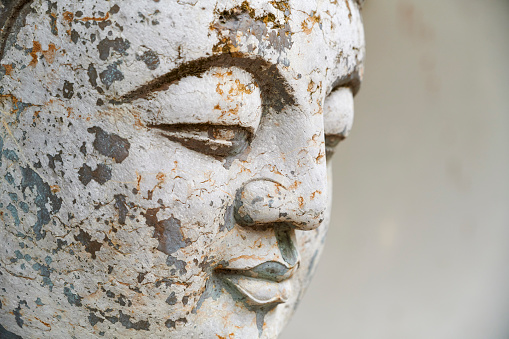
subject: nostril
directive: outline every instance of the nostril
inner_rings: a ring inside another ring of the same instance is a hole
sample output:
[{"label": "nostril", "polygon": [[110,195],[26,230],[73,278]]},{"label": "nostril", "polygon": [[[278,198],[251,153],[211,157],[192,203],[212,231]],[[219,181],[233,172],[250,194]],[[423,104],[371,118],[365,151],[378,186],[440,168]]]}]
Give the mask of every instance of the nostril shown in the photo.
[{"label": "nostril", "polygon": [[286,190],[283,186],[276,182],[262,179],[250,182],[246,184],[237,191],[236,196],[234,216],[236,221],[239,225],[246,226],[260,225],[272,223],[280,221],[282,217],[288,216],[288,212],[284,212],[286,201]]}]

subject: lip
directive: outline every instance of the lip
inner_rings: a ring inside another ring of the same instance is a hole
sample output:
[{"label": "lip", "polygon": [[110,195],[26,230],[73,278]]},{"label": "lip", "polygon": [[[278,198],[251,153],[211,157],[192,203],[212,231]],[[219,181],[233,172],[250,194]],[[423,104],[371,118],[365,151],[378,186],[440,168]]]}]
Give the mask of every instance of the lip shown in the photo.
[{"label": "lip", "polygon": [[225,283],[243,296],[248,304],[255,306],[275,305],[287,302],[292,291],[292,285],[290,279],[298,268],[299,263],[290,266],[274,261],[268,261],[251,268],[239,269],[217,269],[216,271],[221,278]]}]

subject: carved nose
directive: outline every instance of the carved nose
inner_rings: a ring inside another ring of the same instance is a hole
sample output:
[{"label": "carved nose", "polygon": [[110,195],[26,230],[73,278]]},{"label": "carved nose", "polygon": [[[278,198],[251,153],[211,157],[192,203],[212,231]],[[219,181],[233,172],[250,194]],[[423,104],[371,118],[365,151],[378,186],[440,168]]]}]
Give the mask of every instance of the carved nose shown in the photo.
[{"label": "carved nose", "polygon": [[237,223],[242,226],[248,226],[267,225],[275,223],[282,223],[303,230],[309,230],[317,228],[322,222],[324,218],[325,202],[325,197],[319,196],[303,196],[298,194],[298,191],[293,191],[284,187],[280,183],[264,179],[249,182],[236,192],[235,218]]}]

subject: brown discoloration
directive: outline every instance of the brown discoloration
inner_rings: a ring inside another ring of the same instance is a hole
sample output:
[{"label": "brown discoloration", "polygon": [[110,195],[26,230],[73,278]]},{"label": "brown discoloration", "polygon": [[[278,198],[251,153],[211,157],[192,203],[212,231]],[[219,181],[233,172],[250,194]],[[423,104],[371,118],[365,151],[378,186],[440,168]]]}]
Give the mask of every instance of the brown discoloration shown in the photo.
[{"label": "brown discoloration", "polygon": [[348,9],[349,13],[348,16],[351,23],[352,20],[352,12],[350,6],[349,0],[345,0],[345,3]]},{"label": "brown discoloration", "polygon": [[315,14],[317,13],[314,13],[301,23],[301,27],[304,33],[308,35],[311,33],[315,25],[316,24],[320,22],[321,17]]},{"label": "brown discoloration", "polygon": [[116,100],[110,100],[111,103],[116,104],[130,102],[136,99],[145,97],[154,92],[167,90],[170,85],[179,81],[182,77],[191,76],[199,76],[211,68],[216,66],[221,67],[227,66],[240,68],[249,72],[253,75],[262,93],[262,103],[264,106],[271,107],[276,111],[280,111],[287,105],[295,105],[295,100],[291,88],[284,77],[280,73],[276,65],[269,63],[261,57],[245,57],[240,53],[231,55],[227,54],[216,55],[211,57],[198,59],[186,63],[164,75],[128,93]]},{"label": "brown discoloration", "polygon": [[294,190],[298,188],[298,186],[303,182],[295,180],[293,184],[288,187],[288,189],[293,191]]},{"label": "brown discoloration", "polygon": [[310,200],[316,199],[315,198],[315,197],[318,193],[319,195],[323,193],[319,190],[317,190],[310,195]]},{"label": "brown discoloration", "polygon": [[304,206],[304,198],[302,197],[298,197],[298,202],[299,208],[303,208]]},{"label": "brown discoloration", "polygon": [[152,200],[153,193],[157,188],[161,188],[163,183],[164,183],[166,176],[164,173],[160,172],[156,175],[156,180],[157,178],[158,182],[154,187],[153,189],[148,191],[147,196],[148,196],[147,198],[148,200]]},{"label": "brown discoloration", "polygon": [[70,12],[71,11],[67,11],[63,13],[63,17],[65,21],[70,22],[74,19],[74,13]]},{"label": "brown discoloration", "polygon": [[98,164],[96,169],[94,170],[89,166],[85,164],[78,170],[79,179],[85,187],[93,180],[102,185],[111,179],[111,169],[107,165],[103,164]]},{"label": "brown discoloration", "polygon": [[51,13],[49,14],[50,18],[50,24],[52,35],[53,33],[56,37],[58,35],[57,18],[57,14],[55,13]]},{"label": "brown discoloration", "polygon": [[41,51],[42,55],[44,55],[45,60],[50,64],[54,63],[56,51],[59,49],[53,43],[49,43],[48,48],[49,49]]},{"label": "brown discoloration", "polygon": [[157,69],[159,67],[160,61],[159,56],[154,51],[150,50],[145,50],[141,55],[137,55],[135,59],[143,61],[146,65],[148,69],[153,70]]},{"label": "brown discoloration", "polygon": [[30,61],[29,66],[35,67],[36,66],[38,62],[38,58],[37,53],[42,51],[41,45],[39,42],[34,40],[33,42],[33,46],[31,51],[30,54],[32,58],[31,63]]},{"label": "brown discoloration", "polygon": [[85,252],[86,251],[91,254],[92,259],[96,259],[96,252],[100,250],[103,244],[99,242],[94,240],[90,240],[93,238],[89,234],[81,229],[80,228],[79,233],[79,234],[74,236],[75,240],[80,242],[85,248]]},{"label": "brown discoloration", "polygon": [[280,11],[285,12],[290,11],[291,9],[290,5],[289,5],[287,0],[282,0],[284,1],[271,1],[270,4],[274,7]]},{"label": "brown discoloration", "polygon": [[[217,30],[219,41],[213,48],[214,54],[223,53],[235,53],[240,51],[239,47],[242,45],[242,36],[255,36],[259,42],[258,53],[263,54],[265,49],[270,48],[275,50],[280,53],[292,47],[292,34],[289,22],[289,11],[284,11],[282,20],[280,20],[272,13],[268,13],[260,16],[256,16],[256,12],[246,0],[240,6],[217,13],[219,19],[210,24],[209,30]],[[254,46],[249,48],[254,50]]]},{"label": "brown discoloration", "polygon": [[13,70],[13,66],[10,64],[4,64],[2,65],[5,70],[5,74],[9,76],[11,76]]},{"label": "brown discoloration", "polygon": [[109,11],[104,17],[85,17],[76,19],[76,20],[83,21],[94,21],[99,22],[108,20],[110,16],[110,15]]}]

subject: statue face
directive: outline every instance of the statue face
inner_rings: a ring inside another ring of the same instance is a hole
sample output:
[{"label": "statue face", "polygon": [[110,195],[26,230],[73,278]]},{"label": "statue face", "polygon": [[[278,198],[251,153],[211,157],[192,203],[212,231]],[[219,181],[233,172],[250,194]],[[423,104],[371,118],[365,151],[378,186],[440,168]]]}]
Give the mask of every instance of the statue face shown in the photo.
[{"label": "statue face", "polygon": [[131,337],[156,336],[178,338],[203,337],[275,338],[288,320],[309,281],[321,251],[329,219],[330,179],[326,164],[336,143],[347,135],[352,123],[353,93],[357,90],[363,57],[363,34],[358,5],[353,1],[169,1],[88,1],[82,3],[34,1],[21,10],[7,40],[1,68],[0,207],[2,250],[0,257],[2,326],[22,336]]}]

